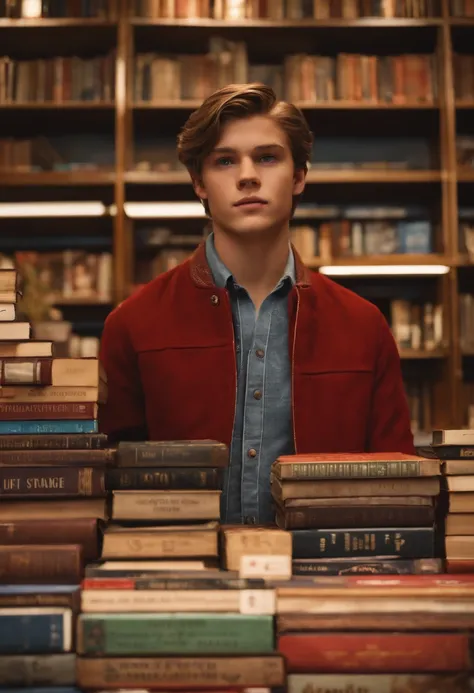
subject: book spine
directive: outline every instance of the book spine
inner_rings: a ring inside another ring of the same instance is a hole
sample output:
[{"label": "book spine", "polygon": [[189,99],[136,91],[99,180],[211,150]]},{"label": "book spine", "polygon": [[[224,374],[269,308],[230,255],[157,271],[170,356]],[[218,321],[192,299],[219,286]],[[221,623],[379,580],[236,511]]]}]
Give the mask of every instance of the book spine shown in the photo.
[{"label": "book spine", "polygon": [[69,608],[76,614],[80,609],[80,591],[78,590],[72,594],[60,593],[40,593],[41,586],[38,586],[38,594],[0,594],[0,608],[25,607],[58,607]]},{"label": "book spine", "polygon": [[[10,421],[0,420],[0,436],[3,434],[10,435],[23,435],[70,434],[96,434],[98,429],[98,424],[97,420],[93,418],[82,420],[28,420],[22,420]],[[2,438],[0,437],[0,447]]]},{"label": "book spine", "polygon": [[474,625],[474,614],[457,611],[450,613],[411,612],[401,613],[378,613],[376,605],[371,613],[358,613],[348,607],[347,612],[324,614],[315,614],[295,613],[287,615],[282,614],[277,617],[277,631],[280,635],[286,632],[300,632],[343,631],[355,632],[364,631],[397,632],[406,631],[428,631],[439,632],[454,631],[458,632],[472,630]]},{"label": "book spine", "polygon": [[119,446],[117,452],[117,465],[121,467],[132,467],[136,466],[147,467],[169,467],[173,466],[190,467],[225,467],[228,463],[228,451],[226,446],[220,444],[198,445],[191,443],[184,443],[180,445],[163,443],[153,445],[136,443]]},{"label": "book spine", "polygon": [[0,450],[0,468],[2,465],[28,466],[42,465],[53,466],[62,466],[77,465],[88,466],[105,465],[114,460],[114,450],[110,449],[88,450],[70,450],[64,449],[48,450],[49,449],[38,450],[30,449],[15,451],[10,451]]},{"label": "book spine", "polygon": [[460,672],[468,670],[471,665],[470,648],[472,644],[470,636],[462,633],[363,633],[341,633],[323,632],[303,634],[283,634],[278,639],[278,650],[285,658],[289,673],[319,672],[324,673],[339,673],[342,666],[346,672],[411,672]]},{"label": "book spine", "polygon": [[440,459],[474,459],[474,445],[470,446],[464,446],[453,445],[449,446],[435,447],[434,450]]},{"label": "book spine", "polygon": [[106,490],[155,489],[181,489],[185,490],[198,489],[217,490],[222,488],[222,470],[215,468],[172,468],[168,467],[158,469],[152,468],[123,468],[106,470]]},{"label": "book spine", "polygon": [[0,467],[0,497],[19,498],[61,496],[59,497],[91,496],[98,497],[105,496],[105,469],[90,467],[31,467],[15,466],[17,467]]},{"label": "book spine", "polygon": [[84,561],[95,560],[99,555],[99,536],[98,521],[94,519],[82,519],[68,519],[67,523],[60,520],[34,520],[0,521],[0,545],[32,545],[45,544],[49,545],[64,544],[82,545]]},{"label": "book spine", "polygon": [[343,529],[321,530],[313,529],[291,530],[293,541],[293,558],[343,558],[349,556],[395,556],[403,558],[434,558],[434,528],[406,528],[400,529],[384,528],[371,530],[361,529],[347,530]]},{"label": "book spine", "polygon": [[53,654],[51,655],[20,655],[0,656],[0,680],[3,686],[21,687],[34,686],[42,687],[47,686],[73,686],[75,682],[75,654]]},{"label": "book spine", "polygon": [[74,584],[79,583],[82,576],[83,558],[81,545],[39,545],[34,546],[24,545],[12,545],[10,546],[0,546],[0,575],[2,583],[19,584]]},{"label": "book spine", "polygon": [[27,359],[17,358],[5,358],[0,360],[0,386],[19,385],[38,385],[45,386],[52,385],[52,359],[32,358]]},{"label": "book spine", "polygon": [[67,640],[71,640],[64,631],[68,624],[63,614],[45,613],[34,613],[26,614],[21,610],[16,614],[8,614],[0,612],[0,654],[19,654],[58,653],[71,650],[67,645]]},{"label": "book spine", "polygon": [[277,655],[271,656],[237,657],[160,657],[88,658],[78,657],[76,662],[77,684],[81,689],[103,689],[134,688],[149,689],[150,683],[164,690],[178,689],[215,688],[227,689],[232,681],[232,687],[239,690],[245,687],[273,687],[285,685],[284,659]]},{"label": "book spine", "polygon": [[388,461],[366,462],[331,462],[297,463],[279,464],[281,479],[302,480],[335,479],[376,478],[396,478],[424,476],[424,461]]},{"label": "book spine", "polygon": [[[54,434],[50,435],[46,434],[34,435],[24,436],[26,435],[10,435],[6,434],[0,436],[0,450],[26,450],[30,449],[39,450],[99,450],[105,448],[107,441],[107,437],[103,434],[71,434],[63,433],[58,435]],[[66,426],[76,423],[73,421],[65,421]],[[89,422],[80,422],[80,426]],[[26,422],[34,424],[37,422]],[[64,422],[54,422],[60,424]]]},{"label": "book spine", "polygon": [[346,558],[341,560],[333,559],[305,559],[292,561],[292,575],[330,575],[328,576],[353,574],[362,575],[380,575],[385,574],[390,575],[439,574],[443,572],[443,561],[439,559],[402,559],[396,558],[359,560]]},{"label": "book spine", "polygon": [[99,615],[81,614],[78,621],[78,634],[77,653],[92,656],[108,655],[113,656],[168,654],[249,654],[256,653],[267,654],[273,651],[274,645],[272,616],[263,615],[249,616],[231,614],[219,614],[202,616],[198,614],[172,614],[144,615],[128,614],[123,618],[119,615]]},{"label": "book spine", "polygon": [[126,590],[210,590],[229,590],[260,589],[265,587],[265,580],[260,578],[250,579],[236,578],[223,576],[218,578],[172,578],[168,579],[152,578],[85,578],[81,583],[82,590],[102,590],[110,589],[117,590],[121,589]]},{"label": "book spine", "polygon": [[339,673],[337,674],[292,674],[288,676],[288,690],[295,693],[396,693],[415,691],[430,693],[460,693],[464,691],[469,691],[469,674],[446,675],[440,674],[435,675],[411,674],[353,674]]},{"label": "book spine", "polygon": [[350,528],[363,527],[367,528],[388,527],[420,527],[429,526],[434,523],[435,515],[434,507],[430,506],[396,507],[384,507],[370,506],[366,507],[352,506],[347,507],[327,507],[292,509],[286,509],[282,512],[277,512],[277,525],[284,529],[300,529],[317,527],[321,529],[339,526]]},{"label": "book spine", "polygon": [[81,403],[77,402],[24,402],[14,403],[0,402],[0,417],[3,421],[50,420],[94,420],[97,416],[97,405],[93,402],[87,402]]}]

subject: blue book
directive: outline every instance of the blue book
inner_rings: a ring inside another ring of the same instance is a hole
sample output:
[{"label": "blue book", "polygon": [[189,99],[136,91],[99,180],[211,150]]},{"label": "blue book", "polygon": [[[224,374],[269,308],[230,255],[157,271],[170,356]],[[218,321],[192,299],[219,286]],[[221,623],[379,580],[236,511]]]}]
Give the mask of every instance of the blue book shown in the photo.
[{"label": "blue book", "polygon": [[0,434],[24,434],[28,435],[35,434],[67,434],[98,433],[98,424],[97,420],[46,420],[42,421],[36,420],[25,420],[23,421],[0,421]]},{"label": "blue book", "polygon": [[432,252],[431,225],[429,221],[406,221],[400,222],[398,228],[401,248],[401,252],[411,254],[428,254]]},{"label": "blue book", "polygon": [[0,608],[0,654],[30,654],[70,652],[72,647],[72,610],[67,608],[45,607],[13,607],[9,608]]}]

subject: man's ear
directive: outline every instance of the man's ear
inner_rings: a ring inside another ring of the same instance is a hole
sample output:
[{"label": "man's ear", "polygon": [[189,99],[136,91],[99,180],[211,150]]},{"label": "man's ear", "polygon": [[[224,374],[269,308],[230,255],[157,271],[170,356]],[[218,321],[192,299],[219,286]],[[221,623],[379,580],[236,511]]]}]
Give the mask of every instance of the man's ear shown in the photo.
[{"label": "man's ear", "polygon": [[299,169],[295,169],[294,175],[293,190],[293,195],[300,195],[303,191],[305,187],[306,171],[301,168]]},{"label": "man's ear", "polygon": [[193,187],[196,194],[201,200],[203,199],[207,199],[207,195],[202,179],[198,177],[193,177],[192,180]]}]

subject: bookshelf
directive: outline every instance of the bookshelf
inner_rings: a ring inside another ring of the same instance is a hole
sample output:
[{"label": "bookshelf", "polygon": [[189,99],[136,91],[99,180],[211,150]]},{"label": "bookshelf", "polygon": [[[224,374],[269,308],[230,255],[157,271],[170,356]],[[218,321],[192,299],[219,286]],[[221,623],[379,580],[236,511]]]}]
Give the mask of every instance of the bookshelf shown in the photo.
[{"label": "bookshelf", "polygon": [[[358,137],[404,139],[422,142],[429,151],[429,162],[404,168],[321,166],[316,161],[308,174],[304,202],[327,206],[369,205],[394,206],[424,205],[432,216],[433,246],[430,253],[360,254],[354,258],[335,251],[334,239],[329,245],[329,255],[304,258],[316,272],[323,266],[385,268],[392,265],[419,266],[444,265],[450,269],[444,276],[363,277],[333,277],[386,308],[392,299],[406,296],[408,301],[431,302],[442,306],[443,343],[433,348],[399,349],[407,376],[430,384],[422,408],[430,409],[429,424],[433,427],[463,426],[467,424],[467,404],[474,380],[473,350],[462,350],[460,336],[460,295],[474,292],[474,260],[459,240],[460,210],[469,207],[474,191],[474,166],[458,168],[457,137],[473,137],[474,92],[459,96],[455,63],[458,55],[474,58],[474,18],[454,16],[454,2],[439,0],[436,16],[412,18],[237,19],[137,17],[133,0],[110,0],[107,11],[92,17],[36,17],[0,18],[1,54],[18,61],[78,57],[85,61],[112,55],[114,84],[99,97],[86,92],[84,98],[39,98],[14,101],[0,97],[0,132],[7,137],[59,136],[66,140],[77,137],[92,158],[100,148],[95,143],[108,137],[108,155],[94,161],[94,167],[44,171],[6,170],[0,166],[0,201],[14,203],[67,201],[77,203],[95,200],[104,210],[92,219],[80,215],[49,218],[0,218],[0,252],[8,252],[1,239],[6,235],[57,238],[57,247],[66,248],[64,236],[82,240],[80,248],[113,252],[113,300],[64,300],[60,306],[67,314],[82,317],[83,325],[100,325],[111,306],[123,300],[133,288],[136,263],[153,256],[157,248],[138,246],[136,234],[147,227],[169,227],[173,233],[195,236],[201,234],[206,218],[193,212],[161,217],[159,212],[140,218],[127,213],[128,203],[195,202],[186,171],[174,166],[140,165],[149,140],[173,139],[191,111],[200,105],[202,98],[136,98],[136,57],[152,53],[205,55],[213,37],[245,44],[249,65],[283,64],[285,57],[299,53],[328,56],[336,60],[339,54],[377,56],[377,60],[388,60],[402,49],[405,55],[430,55],[435,69],[433,98],[404,101],[364,99],[292,99],[304,112],[316,137],[316,152],[345,133],[351,148]],[[323,222],[304,209],[294,223],[317,226]],[[91,87],[90,67],[85,66],[86,86]]]}]

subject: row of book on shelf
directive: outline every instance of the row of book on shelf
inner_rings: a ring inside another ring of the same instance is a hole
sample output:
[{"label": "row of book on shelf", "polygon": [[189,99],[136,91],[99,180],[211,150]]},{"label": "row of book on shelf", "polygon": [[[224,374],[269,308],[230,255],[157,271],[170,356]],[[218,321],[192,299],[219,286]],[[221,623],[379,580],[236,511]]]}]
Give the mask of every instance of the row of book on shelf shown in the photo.
[{"label": "row of book on shelf", "polygon": [[[2,341],[0,413],[0,680],[8,686],[76,686],[81,689],[160,688],[273,687],[287,685],[290,693],[302,693],[312,688],[364,685],[367,691],[394,693],[402,686],[430,686],[431,693],[466,691],[472,666],[472,630],[474,617],[474,430],[435,431],[423,456],[397,453],[331,453],[279,456],[273,463],[269,479],[275,510],[275,526],[222,525],[220,503],[229,463],[229,449],[218,441],[142,441],[114,443],[98,431],[98,406],[107,400],[107,382],[97,359],[56,358],[53,342],[26,339]],[[3,270],[0,275],[14,290],[18,281],[15,270]]]},{"label": "row of book on shelf", "polygon": [[[297,20],[304,19],[345,19],[349,20],[367,17],[424,19],[441,16],[440,0],[270,0],[188,0],[133,0],[130,6],[132,16],[156,19],[189,19],[210,18],[219,20],[266,19],[276,20],[289,19]],[[0,17],[19,18],[57,18],[76,17],[110,19],[115,17],[116,3],[112,0],[84,0],[80,3],[70,0],[4,0],[0,5]],[[474,7],[471,0],[450,0],[450,10],[453,17],[474,17]]]},{"label": "row of book on shelf", "polygon": [[[263,82],[272,87],[279,98],[316,104],[335,101],[404,104],[436,104],[438,97],[438,82],[435,56],[408,54],[392,56],[383,56],[340,53],[335,57],[317,55],[297,54],[285,57],[282,64],[249,64],[245,42],[235,42],[217,36],[210,39],[208,52],[204,54],[181,54],[172,56],[158,53],[138,53],[135,58],[132,89],[135,103],[147,102],[159,104],[161,100],[204,99],[217,89],[230,83]],[[25,60],[0,55],[0,104],[82,101],[99,102],[112,102],[114,98],[115,51],[94,57],[66,56]],[[456,96],[461,101],[474,99],[474,85],[472,81],[473,55],[455,55],[453,64]]]}]

